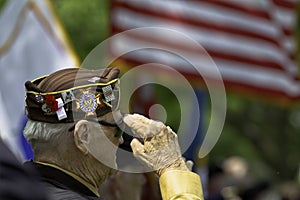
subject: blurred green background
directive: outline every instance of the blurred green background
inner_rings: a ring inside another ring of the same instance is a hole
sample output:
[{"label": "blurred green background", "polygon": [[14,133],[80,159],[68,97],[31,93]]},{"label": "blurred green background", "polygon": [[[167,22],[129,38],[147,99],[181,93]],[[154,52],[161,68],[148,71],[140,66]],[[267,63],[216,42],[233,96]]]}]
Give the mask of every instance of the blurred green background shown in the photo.
[{"label": "blurred green background", "polygon": [[[249,172],[256,179],[266,179],[275,183],[289,180],[293,180],[299,182],[300,154],[300,104],[296,103],[291,105],[281,105],[275,104],[270,101],[266,101],[228,92],[227,93],[227,115],[224,129],[221,136],[213,150],[208,156],[208,163],[220,163],[225,159],[231,156],[240,156],[246,159],[249,166]],[[98,44],[109,36],[110,30],[109,10],[110,4],[110,0],[52,0],[54,8],[65,28],[69,39],[80,59],[82,61],[89,52]],[[205,111],[206,127],[209,122],[210,113],[209,115],[210,104],[208,99]],[[165,99],[163,95],[169,95],[161,91],[160,98]],[[6,0],[0,0],[0,6],[1,8]],[[176,120],[169,119],[170,126]],[[169,102],[168,106],[173,106]]]}]

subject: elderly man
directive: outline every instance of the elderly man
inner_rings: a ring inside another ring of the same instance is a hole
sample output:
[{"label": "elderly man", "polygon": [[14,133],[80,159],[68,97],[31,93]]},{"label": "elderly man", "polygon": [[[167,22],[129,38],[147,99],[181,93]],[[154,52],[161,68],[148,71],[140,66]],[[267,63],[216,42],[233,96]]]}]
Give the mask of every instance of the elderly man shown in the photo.
[{"label": "elderly man", "polygon": [[160,177],[160,186],[163,199],[203,199],[201,185],[199,176],[189,171],[188,166],[182,158],[176,135],[171,129],[160,122],[154,121],[137,114],[121,115],[118,109],[119,95],[119,70],[115,68],[109,68],[101,70],[93,70],[74,68],[69,68],[58,71],[50,75],[26,82],[26,106],[29,120],[24,130],[24,135],[31,145],[34,152],[34,161],[26,162],[26,166],[35,168],[41,176],[41,184],[45,187],[50,199],[100,199],[99,188],[105,180],[116,168],[116,152],[123,139],[118,126],[123,123],[130,127],[135,134],[143,139],[143,144],[136,138],[131,143],[131,147],[136,158],[158,173]]}]

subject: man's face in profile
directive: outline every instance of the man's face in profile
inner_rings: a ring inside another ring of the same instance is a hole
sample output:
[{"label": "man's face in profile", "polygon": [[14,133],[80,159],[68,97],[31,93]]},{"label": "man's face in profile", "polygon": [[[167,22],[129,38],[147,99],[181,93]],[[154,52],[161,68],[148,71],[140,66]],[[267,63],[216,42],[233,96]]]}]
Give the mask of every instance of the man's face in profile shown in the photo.
[{"label": "man's face in profile", "polygon": [[90,153],[100,162],[110,167],[116,168],[116,155],[119,145],[123,143],[123,137],[120,135],[117,136],[116,134],[118,130],[117,126],[104,125],[107,124],[116,125],[116,120],[114,119],[114,115],[116,116],[117,114],[111,112],[98,119],[99,123],[96,121],[89,121],[89,128],[90,126],[89,133],[90,137],[86,145]]}]

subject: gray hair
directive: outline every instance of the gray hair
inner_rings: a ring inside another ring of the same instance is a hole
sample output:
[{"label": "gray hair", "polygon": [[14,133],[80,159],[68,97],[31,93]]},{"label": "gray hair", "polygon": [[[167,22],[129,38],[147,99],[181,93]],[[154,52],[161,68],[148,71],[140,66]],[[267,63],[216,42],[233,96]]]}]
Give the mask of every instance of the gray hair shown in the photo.
[{"label": "gray hair", "polygon": [[68,129],[70,125],[68,124],[53,124],[49,123],[41,122],[30,120],[29,119],[23,132],[23,133],[27,141],[30,142],[34,140],[39,140],[48,141],[54,138],[56,138],[58,137]]}]

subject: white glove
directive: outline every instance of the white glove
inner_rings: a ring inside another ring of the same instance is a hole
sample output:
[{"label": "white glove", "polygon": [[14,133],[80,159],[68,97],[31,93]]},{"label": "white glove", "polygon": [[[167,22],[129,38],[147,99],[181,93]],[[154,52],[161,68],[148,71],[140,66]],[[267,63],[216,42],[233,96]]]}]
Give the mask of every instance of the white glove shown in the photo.
[{"label": "white glove", "polygon": [[137,138],[133,139],[131,143],[131,147],[136,158],[147,166],[151,169],[156,171],[160,177],[164,172],[171,170],[182,170],[186,171],[190,169],[192,165],[192,161],[187,161],[187,166],[183,158],[182,158],[177,136],[170,127],[166,126],[161,122],[152,120],[138,114],[130,114],[125,116],[123,120],[132,130],[137,136],[142,138],[144,142],[144,146]]}]

